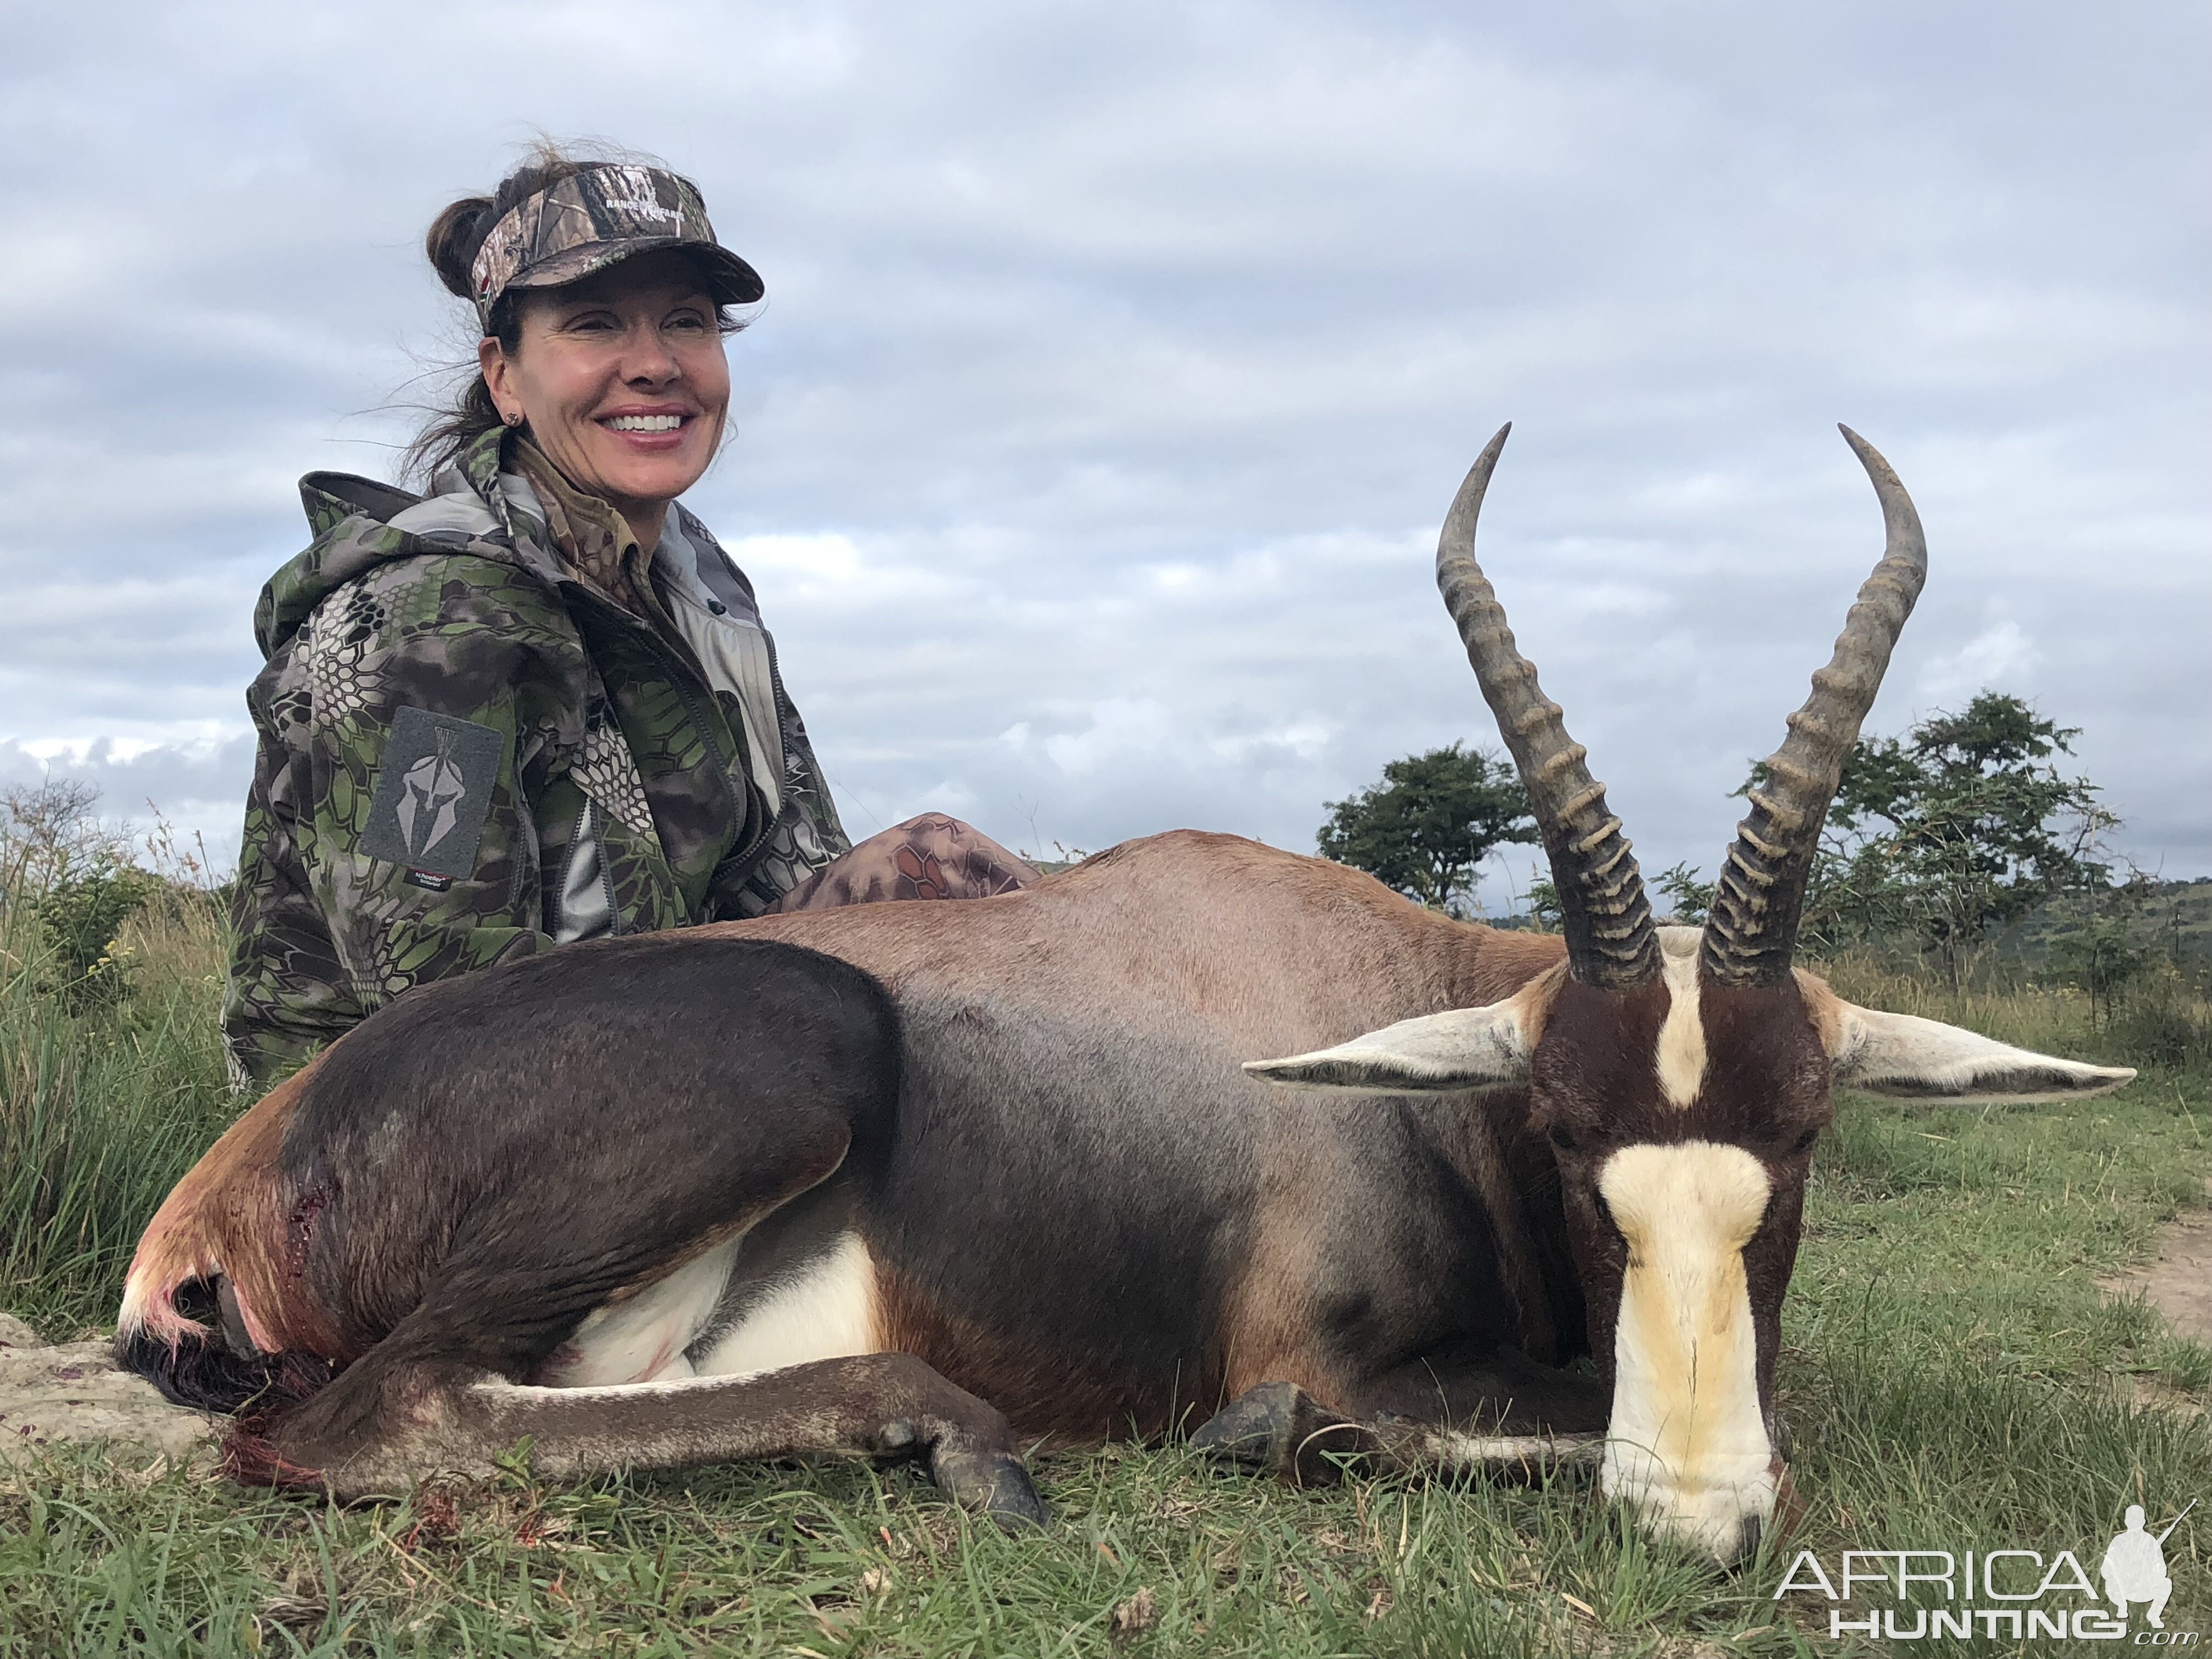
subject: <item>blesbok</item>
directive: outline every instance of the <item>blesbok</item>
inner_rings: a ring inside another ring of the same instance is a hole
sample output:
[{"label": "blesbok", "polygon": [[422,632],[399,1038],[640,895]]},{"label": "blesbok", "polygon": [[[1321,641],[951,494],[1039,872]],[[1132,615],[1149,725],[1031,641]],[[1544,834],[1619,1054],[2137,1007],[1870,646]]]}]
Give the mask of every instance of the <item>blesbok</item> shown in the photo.
[{"label": "blesbok", "polygon": [[1472,547],[1502,430],[1462,486],[1441,538],[1438,581],[1529,793],[1561,899],[1564,938],[1495,931],[1421,909],[1355,871],[1228,836],[1180,831],[1123,845],[1020,893],[973,902],[879,904],[583,945],[413,993],[372,1018],[245,1114],[176,1188],[147,1231],[130,1274],[118,1339],[125,1360],[182,1401],[242,1411],[229,1455],[240,1475],[361,1495],[440,1472],[479,1472],[521,1440],[546,1475],[823,1452],[925,1455],[940,1488],[1010,1522],[1043,1517],[1018,1449],[1210,1420],[1195,1438],[1224,1457],[1300,1476],[1336,1450],[1413,1463],[1536,1464],[1580,1445],[1650,1528],[1733,1559],[1773,1514],[1781,1469],[1771,1411],[1778,1316],[1797,1248],[1807,1168],[1835,1085],[1948,1097],[2083,1094],[2132,1077],[1843,1002],[1791,960],[1818,827],[1925,570],[1917,517],[1887,463],[1846,430],[1881,500],[1888,544],[1741,824],[1703,931],[1656,927],[1621,827],[1515,644]]}]

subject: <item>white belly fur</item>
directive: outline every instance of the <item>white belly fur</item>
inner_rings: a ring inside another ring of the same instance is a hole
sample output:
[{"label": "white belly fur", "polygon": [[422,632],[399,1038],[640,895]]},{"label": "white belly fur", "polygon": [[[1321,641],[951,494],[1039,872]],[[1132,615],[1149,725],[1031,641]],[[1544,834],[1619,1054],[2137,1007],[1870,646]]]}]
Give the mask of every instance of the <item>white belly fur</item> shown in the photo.
[{"label": "white belly fur", "polygon": [[722,1334],[693,1364],[696,1375],[745,1376],[822,1359],[882,1352],[875,1267],[866,1247],[857,1236],[848,1234],[792,1277],[772,1289],[735,1327]]},{"label": "white belly fur", "polygon": [[772,1288],[756,1307],[695,1360],[685,1355],[713,1316],[726,1287],[742,1240],[733,1239],[710,1249],[633,1297],[593,1310],[539,1375],[542,1385],[557,1388],[597,1388],[681,1381],[695,1376],[750,1376],[819,1359],[879,1352],[874,1267],[866,1247],[856,1236],[847,1235],[791,1278]]},{"label": "white belly fur", "polygon": [[740,1241],[733,1238],[705,1252],[633,1297],[599,1307],[587,1315],[541,1373],[542,1382],[553,1387],[596,1387],[686,1378],[695,1374],[684,1352],[713,1315],[729,1278]]}]

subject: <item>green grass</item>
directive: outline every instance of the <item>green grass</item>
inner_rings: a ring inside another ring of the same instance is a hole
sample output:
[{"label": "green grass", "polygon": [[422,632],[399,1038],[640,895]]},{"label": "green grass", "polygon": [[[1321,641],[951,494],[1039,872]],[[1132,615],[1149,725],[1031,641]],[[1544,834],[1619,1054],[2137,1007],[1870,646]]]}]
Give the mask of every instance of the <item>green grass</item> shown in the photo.
[{"label": "green grass", "polygon": [[121,1280],[139,1233],[164,1195],[235,1114],[214,1021],[224,954],[220,917],[204,894],[167,895],[125,926],[116,956],[133,993],[116,1009],[74,1018],[47,990],[52,963],[23,904],[0,890],[0,1305],[58,1336],[112,1322]]},{"label": "green grass", "polygon": [[[147,1654],[1455,1655],[1838,1653],[1816,1598],[1771,1596],[1791,1551],[1903,1547],[2072,1549],[2091,1567],[2129,1501],[2165,1517],[2212,1488],[2211,1353],[2172,1336],[2142,1304],[2106,1301],[2096,1279],[2146,1253],[2158,1224],[2201,1196],[2212,1159],[2212,1076],[2195,1050],[2116,1096],[2065,1108],[1966,1108],[1846,1097],[1817,1162],[1779,1374],[1805,1519],[1798,1535],[1741,1574],[1721,1574],[1645,1543],[1577,1477],[1540,1487],[1359,1477],[1314,1494],[1212,1474],[1181,1449],[1122,1447],[1039,1461],[1040,1484],[1060,1519],[1044,1535],[1011,1540],[972,1527],[906,1468],[720,1468],[558,1487],[514,1474],[498,1486],[352,1510],[227,1486],[187,1469],[136,1473],[78,1449],[0,1476],[0,1656]],[[72,1020],[32,992],[21,939],[0,970],[0,1178],[7,1304],[57,1336],[110,1318],[124,1260],[146,1214],[229,1111],[210,1027],[220,942],[205,913],[185,906],[125,931],[141,966],[134,1000],[117,1012]],[[2076,1000],[2028,991],[1961,999],[1852,963],[1836,970],[1844,994],[2087,1058],[2126,1058],[2124,1030],[2094,1031]],[[2212,1522],[2200,1509],[2168,1541],[2173,1630],[2212,1626]]]}]

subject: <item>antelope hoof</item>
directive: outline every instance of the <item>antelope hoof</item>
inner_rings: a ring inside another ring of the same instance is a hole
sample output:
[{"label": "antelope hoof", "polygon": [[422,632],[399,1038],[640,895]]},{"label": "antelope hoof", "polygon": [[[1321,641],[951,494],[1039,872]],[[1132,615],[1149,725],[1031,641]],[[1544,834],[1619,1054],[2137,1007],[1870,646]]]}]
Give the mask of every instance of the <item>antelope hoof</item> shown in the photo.
[{"label": "antelope hoof", "polygon": [[1340,1459],[1377,1450],[1379,1443],[1370,1430],[1323,1407],[1294,1383],[1275,1382],[1255,1387],[1227,1406],[1191,1437],[1190,1448],[1219,1462],[1260,1473],[1270,1473],[1294,1486],[1333,1485],[1340,1475]]},{"label": "antelope hoof", "polygon": [[1048,1525],[1051,1514],[1037,1493],[1020,1459],[1006,1450],[939,1443],[931,1458],[931,1474],[935,1485],[947,1498],[991,1519],[1001,1530],[1013,1534]]}]

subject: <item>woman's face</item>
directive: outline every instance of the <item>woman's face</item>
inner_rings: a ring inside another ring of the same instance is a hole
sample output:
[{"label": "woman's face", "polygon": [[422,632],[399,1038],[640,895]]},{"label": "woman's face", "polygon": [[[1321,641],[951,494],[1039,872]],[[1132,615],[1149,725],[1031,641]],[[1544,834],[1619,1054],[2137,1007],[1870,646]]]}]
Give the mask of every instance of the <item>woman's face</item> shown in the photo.
[{"label": "woman's face", "polygon": [[495,403],[503,416],[521,414],[533,441],[574,484],[608,501],[626,516],[649,547],[656,538],[665,505],[698,481],[716,453],[726,418],[731,383],[714,304],[690,260],[674,249],[636,256],[573,285],[521,295],[520,340],[512,354],[490,337],[479,344],[480,361]]}]

